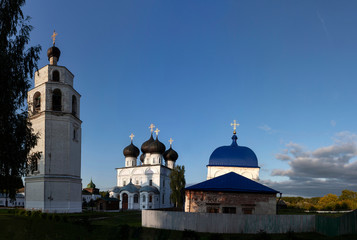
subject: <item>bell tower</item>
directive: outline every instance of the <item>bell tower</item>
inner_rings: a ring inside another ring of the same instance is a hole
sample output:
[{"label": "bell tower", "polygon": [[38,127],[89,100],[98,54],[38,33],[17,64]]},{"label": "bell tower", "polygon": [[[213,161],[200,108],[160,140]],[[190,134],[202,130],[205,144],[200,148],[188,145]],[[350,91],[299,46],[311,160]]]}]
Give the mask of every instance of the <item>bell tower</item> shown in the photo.
[{"label": "bell tower", "polygon": [[81,170],[81,132],[80,107],[80,95],[73,87],[73,82],[74,76],[66,67],[57,65],[61,52],[55,45],[55,38],[57,34],[54,32],[52,36],[53,40],[53,46],[48,49],[47,53],[49,64],[38,70],[35,74],[35,80],[34,88],[28,92],[28,115],[35,133],[39,133],[39,137],[37,145],[32,151],[41,153],[41,157],[28,174],[25,179],[25,208],[29,210],[40,210],[44,212],[82,212],[82,200],[81,193],[82,189]]}]

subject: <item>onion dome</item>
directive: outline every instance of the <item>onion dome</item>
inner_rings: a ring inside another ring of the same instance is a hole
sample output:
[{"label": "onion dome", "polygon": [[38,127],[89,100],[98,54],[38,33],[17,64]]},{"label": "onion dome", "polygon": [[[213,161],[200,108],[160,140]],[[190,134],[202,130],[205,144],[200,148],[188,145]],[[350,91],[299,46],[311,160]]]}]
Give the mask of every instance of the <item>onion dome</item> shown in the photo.
[{"label": "onion dome", "polygon": [[158,194],[160,193],[158,189],[157,188],[153,186],[146,185],[142,187],[141,187],[139,191],[142,192],[146,192],[151,193]]},{"label": "onion dome", "polygon": [[133,157],[137,158],[139,156],[140,152],[140,151],[131,141],[131,144],[124,148],[123,153],[125,157]]},{"label": "onion dome", "polygon": [[140,156],[140,160],[143,164],[145,159],[145,154],[143,154]]},{"label": "onion dome", "polygon": [[148,153],[154,154],[155,153],[163,154],[165,152],[166,148],[164,144],[158,140],[158,138],[156,138],[156,140],[149,145],[148,149]]},{"label": "onion dome", "polygon": [[48,59],[49,61],[51,57],[56,57],[58,62],[61,53],[59,49],[57,47],[53,46],[49,48],[47,52]]},{"label": "onion dome", "polygon": [[126,191],[130,193],[139,193],[138,187],[136,187],[130,180],[130,183],[120,189],[120,192]]},{"label": "onion dome", "polygon": [[170,145],[170,148],[168,150],[164,152],[163,156],[166,162],[168,160],[176,161],[178,158],[178,154],[175,150],[174,151]]},{"label": "onion dome", "polygon": [[90,182],[87,186],[87,188],[96,188],[96,185],[92,182],[92,178]]},{"label": "onion dome", "polygon": [[141,151],[144,153],[147,153],[149,151],[148,147],[149,149],[149,145],[155,141],[152,134],[151,133],[150,139],[143,143],[141,147]]},{"label": "onion dome", "polygon": [[242,146],[238,146],[237,141],[238,137],[234,134],[232,137],[232,144],[229,146],[223,146],[218,148],[214,150],[210,157],[208,166],[224,166],[241,167],[245,167],[258,168],[258,161],[256,156],[254,152],[250,148]]}]

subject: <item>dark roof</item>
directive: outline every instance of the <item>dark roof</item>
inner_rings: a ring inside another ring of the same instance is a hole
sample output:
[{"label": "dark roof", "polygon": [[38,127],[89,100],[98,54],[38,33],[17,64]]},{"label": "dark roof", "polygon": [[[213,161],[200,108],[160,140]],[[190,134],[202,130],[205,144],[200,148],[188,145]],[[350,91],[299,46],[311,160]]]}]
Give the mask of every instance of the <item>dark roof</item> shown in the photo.
[{"label": "dark roof", "polygon": [[133,157],[137,158],[140,153],[140,151],[131,141],[131,144],[124,148],[123,153],[125,157]]},{"label": "dark roof", "polygon": [[126,191],[130,193],[138,193],[139,191],[138,186],[135,186],[130,180],[129,184],[128,184],[125,186],[121,188],[120,188],[119,192],[121,193],[122,191]]},{"label": "dark roof", "polygon": [[163,154],[165,152],[166,148],[164,144],[158,140],[158,137],[156,137],[156,140],[149,145],[148,149],[148,153],[154,154],[155,153]]},{"label": "dark roof", "polygon": [[214,150],[210,157],[208,166],[224,166],[245,167],[249,167],[258,168],[258,161],[256,156],[254,152],[250,148],[242,146],[238,146],[237,141],[237,136],[234,134],[232,137],[232,144],[229,146],[223,146],[218,148]]},{"label": "dark roof", "polygon": [[231,172],[224,175],[193,185],[184,189],[189,190],[212,191],[227,192],[233,192],[256,193],[279,193],[279,192],[266,186],[254,181],[233,172]]},{"label": "dark roof", "polygon": [[47,52],[48,60],[50,60],[50,58],[54,56],[55,58],[56,56],[58,61],[61,53],[59,49],[57,47],[53,46],[49,48]]},{"label": "dark roof", "polygon": [[153,186],[146,185],[140,188],[140,192],[151,192],[157,194],[159,194],[160,193],[158,189],[157,188]]},{"label": "dark roof", "polygon": [[171,145],[170,148],[166,151],[164,152],[163,156],[166,161],[169,160],[176,161],[178,159],[178,155],[176,151],[172,149]]},{"label": "dark roof", "polygon": [[141,147],[141,151],[144,153],[147,153],[149,150],[149,145],[154,142],[154,139],[152,133],[151,134],[151,135],[149,139],[150,140],[148,140],[143,143]]}]

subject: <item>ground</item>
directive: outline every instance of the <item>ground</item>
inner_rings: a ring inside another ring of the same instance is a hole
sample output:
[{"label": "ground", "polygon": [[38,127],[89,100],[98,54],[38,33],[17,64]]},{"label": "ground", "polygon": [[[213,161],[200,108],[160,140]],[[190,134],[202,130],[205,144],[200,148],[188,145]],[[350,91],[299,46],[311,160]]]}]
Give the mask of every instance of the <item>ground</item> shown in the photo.
[{"label": "ground", "polygon": [[0,239],[23,239],[34,240],[49,239],[53,240],[60,239],[86,240],[91,239],[142,239],[146,240],[165,239],[211,239],[218,240],[222,239],[227,240],[235,239],[244,240],[262,240],[267,239],[272,240],[295,239],[311,239],[318,240],[327,239],[331,240],[344,239],[357,239],[357,236],[326,237],[315,233],[299,234],[295,233],[279,234],[267,234],[263,232],[255,234],[229,234],[221,235],[217,234],[197,233],[190,231],[183,232],[158,229],[141,228],[141,212],[135,211],[130,211],[118,213],[107,213],[89,212],[78,214],[47,214],[33,213],[22,211],[4,209],[0,209],[0,224],[1,228]]}]

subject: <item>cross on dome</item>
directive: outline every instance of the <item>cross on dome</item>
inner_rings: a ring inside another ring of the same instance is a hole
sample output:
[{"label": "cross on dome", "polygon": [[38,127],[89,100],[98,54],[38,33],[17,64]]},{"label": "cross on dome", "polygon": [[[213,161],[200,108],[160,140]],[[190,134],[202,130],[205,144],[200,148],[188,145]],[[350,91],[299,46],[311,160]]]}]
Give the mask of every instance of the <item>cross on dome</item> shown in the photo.
[{"label": "cross on dome", "polygon": [[54,29],[53,35],[51,37],[53,41],[53,45],[55,45],[55,42],[56,36],[59,34],[55,32],[55,31]]},{"label": "cross on dome", "polygon": [[237,124],[235,119],[233,123],[231,123],[231,126],[233,126],[233,131],[234,129],[233,134],[236,134],[236,130],[237,126],[241,125],[238,123]]},{"label": "cross on dome", "polygon": [[157,134],[155,135],[158,136],[158,134],[160,131],[157,127],[155,131],[153,131]]},{"label": "cross on dome", "polygon": [[130,136],[129,136],[131,140],[132,143],[133,139],[135,136],[132,132]]},{"label": "cross on dome", "polygon": [[149,128],[152,134],[154,127],[155,129],[155,125],[151,123],[149,127]]},{"label": "cross on dome", "polygon": [[169,139],[170,147],[172,146],[172,142],[175,141],[171,138]]}]

